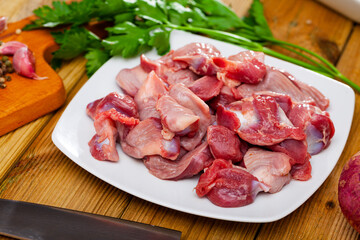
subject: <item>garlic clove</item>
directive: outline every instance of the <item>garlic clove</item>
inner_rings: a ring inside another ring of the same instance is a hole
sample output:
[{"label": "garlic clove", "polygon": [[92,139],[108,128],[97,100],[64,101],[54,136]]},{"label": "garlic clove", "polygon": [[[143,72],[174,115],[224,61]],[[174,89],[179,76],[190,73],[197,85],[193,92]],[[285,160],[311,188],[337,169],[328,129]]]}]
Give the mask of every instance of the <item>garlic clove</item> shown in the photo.
[{"label": "garlic clove", "polygon": [[32,52],[26,47],[23,47],[18,49],[15,53],[13,57],[13,67],[16,73],[25,77],[37,80],[40,80],[47,79],[47,77],[39,77],[35,72],[35,58]]},{"label": "garlic clove", "polygon": [[27,47],[27,45],[23,43],[16,41],[10,41],[3,43],[0,47],[0,54],[5,55],[14,55],[17,50],[24,47]]},{"label": "garlic clove", "polygon": [[7,18],[3,16],[1,16],[0,19],[0,33],[6,30],[7,28]]}]

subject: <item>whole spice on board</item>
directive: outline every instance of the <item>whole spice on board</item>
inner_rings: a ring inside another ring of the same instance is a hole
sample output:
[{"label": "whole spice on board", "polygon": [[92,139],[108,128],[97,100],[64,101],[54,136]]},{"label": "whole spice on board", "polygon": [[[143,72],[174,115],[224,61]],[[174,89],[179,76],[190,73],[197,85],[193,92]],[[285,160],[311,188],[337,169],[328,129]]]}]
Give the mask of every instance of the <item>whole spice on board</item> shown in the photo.
[{"label": "whole spice on board", "polygon": [[10,75],[6,75],[14,72],[14,69],[11,61],[8,56],[2,56],[0,59],[0,88],[3,89],[7,87],[6,82],[11,81],[12,79]]}]

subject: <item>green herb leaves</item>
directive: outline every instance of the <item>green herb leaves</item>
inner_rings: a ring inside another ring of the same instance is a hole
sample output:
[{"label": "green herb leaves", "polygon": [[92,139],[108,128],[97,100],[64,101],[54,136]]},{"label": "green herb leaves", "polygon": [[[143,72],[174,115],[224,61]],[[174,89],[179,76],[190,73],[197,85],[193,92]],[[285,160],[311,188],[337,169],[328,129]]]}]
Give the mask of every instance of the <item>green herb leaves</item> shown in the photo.
[{"label": "green herb leaves", "polygon": [[[87,71],[89,76],[95,72],[109,57],[117,55],[124,57],[131,57],[136,56],[155,47],[159,55],[167,53],[170,49],[169,37],[172,30],[177,29],[205,35],[209,37],[236,44],[251,50],[259,51],[299,65],[328,76],[341,79],[360,92],[360,87],[345,77],[327,60],[315,53],[300,46],[282,41],[274,38],[265,18],[263,6],[259,0],[253,0],[248,16],[241,19],[230,9],[219,0],[83,0],[79,2],[66,3],[57,1],[53,2],[53,7],[45,6],[37,9],[33,12],[39,17],[33,23],[25,27],[25,30],[42,27],[72,26],[67,30],[53,34],[56,41],[60,45],[60,49],[54,53],[54,65],[59,63],[60,59],[70,59],[84,53],[87,60]],[[87,24],[94,21],[107,21],[113,25],[105,29],[108,35],[105,39],[99,39],[81,25]],[[276,45],[297,54],[299,58],[293,58],[266,47],[269,45]]]},{"label": "green herb leaves", "polygon": [[110,57],[108,53],[103,49],[101,41],[97,36],[83,27],[74,26],[69,29],[63,31],[53,32],[52,35],[55,41],[59,44],[60,48],[53,53],[52,66],[55,68],[59,67],[59,61],[72,59],[84,53],[86,53],[85,57],[88,59],[87,66],[87,74],[90,76],[107,61]]}]

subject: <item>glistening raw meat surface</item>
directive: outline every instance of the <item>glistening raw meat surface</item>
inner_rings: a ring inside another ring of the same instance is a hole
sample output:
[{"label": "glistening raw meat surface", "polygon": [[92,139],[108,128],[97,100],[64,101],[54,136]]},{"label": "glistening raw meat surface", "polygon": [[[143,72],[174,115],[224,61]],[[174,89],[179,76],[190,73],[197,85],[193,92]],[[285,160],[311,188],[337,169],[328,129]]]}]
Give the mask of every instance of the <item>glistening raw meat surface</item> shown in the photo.
[{"label": "glistening raw meat surface", "polygon": [[296,80],[291,74],[264,64],[264,53],[244,51],[229,57],[223,56],[215,46],[207,43],[190,43],[157,59],[151,59],[142,54],[138,66],[120,71],[115,79],[125,94],[111,93],[87,105],[86,113],[94,120],[95,134],[89,143],[90,151],[93,157],[99,160],[119,161],[116,147],[119,142],[123,152],[142,161],[151,175],[164,180],[173,181],[200,176],[198,184],[194,186],[199,197],[206,197],[215,204],[222,207],[238,207],[253,203],[258,192],[276,193],[292,180],[306,181],[311,178],[311,156],[326,149],[334,134],[334,126],[326,110],[330,102],[318,89]]}]

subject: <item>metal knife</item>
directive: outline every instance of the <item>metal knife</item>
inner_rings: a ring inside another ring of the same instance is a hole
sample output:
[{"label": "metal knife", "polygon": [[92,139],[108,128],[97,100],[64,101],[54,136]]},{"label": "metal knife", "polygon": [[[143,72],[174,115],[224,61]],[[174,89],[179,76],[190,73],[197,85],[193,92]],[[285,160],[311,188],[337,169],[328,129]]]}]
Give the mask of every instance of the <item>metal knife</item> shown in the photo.
[{"label": "metal knife", "polygon": [[80,212],[31,203],[19,201],[0,199],[0,234],[11,237],[23,239],[40,239],[44,240],[49,239],[53,240],[62,239],[70,240],[73,239],[80,240],[84,239],[89,240],[93,239],[100,240],[110,240],[114,239],[121,240],[136,240],[140,239],[151,240],[171,240],[180,239],[181,232],[165,228],[119,219],[92,214]]}]

